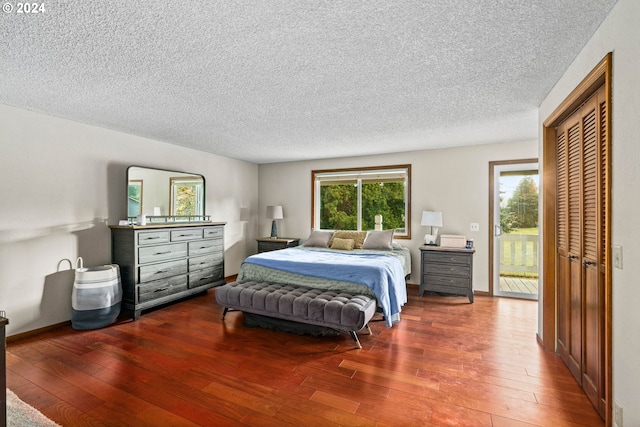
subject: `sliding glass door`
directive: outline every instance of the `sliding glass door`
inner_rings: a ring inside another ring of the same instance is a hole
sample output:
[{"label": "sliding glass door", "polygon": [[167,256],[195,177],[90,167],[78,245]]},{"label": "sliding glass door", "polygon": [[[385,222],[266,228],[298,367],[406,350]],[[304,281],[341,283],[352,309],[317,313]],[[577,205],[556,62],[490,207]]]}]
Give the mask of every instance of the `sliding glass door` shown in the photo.
[{"label": "sliding glass door", "polygon": [[514,163],[512,164],[501,164],[493,166],[493,250],[493,295],[501,296],[538,300],[538,271],[539,249],[538,224],[538,197],[539,179],[537,163]]}]

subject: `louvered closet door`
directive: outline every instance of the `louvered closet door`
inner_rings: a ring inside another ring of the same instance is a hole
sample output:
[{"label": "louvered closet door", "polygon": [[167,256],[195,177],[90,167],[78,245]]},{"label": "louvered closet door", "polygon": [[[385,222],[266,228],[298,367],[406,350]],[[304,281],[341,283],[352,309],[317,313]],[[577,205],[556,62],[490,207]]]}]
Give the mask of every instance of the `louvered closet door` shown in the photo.
[{"label": "louvered closet door", "polygon": [[558,185],[557,191],[558,203],[558,261],[558,305],[559,309],[558,352],[578,382],[582,381],[582,288],[581,277],[582,267],[580,262],[581,246],[581,217],[580,213],[581,197],[581,125],[580,114],[574,114],[557,129]]},{"label": "louvered closet door", "polygon": [[558,278],[558,352],[595,407],[603,416],[605,411],[604,392],[604,294],[607,246],[605,222],[606,216],[607,160],[605,95],[603,87],[558,128],[556,133],[558,218],[557,223],[558,250],[557,254]]}]

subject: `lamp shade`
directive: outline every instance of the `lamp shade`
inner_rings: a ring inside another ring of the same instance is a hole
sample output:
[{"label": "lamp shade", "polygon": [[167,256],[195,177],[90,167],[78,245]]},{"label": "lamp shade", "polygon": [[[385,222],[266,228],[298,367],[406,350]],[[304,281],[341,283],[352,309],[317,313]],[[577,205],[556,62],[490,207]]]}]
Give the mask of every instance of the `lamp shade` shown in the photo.
[{"label": "lamp shade", "polygon": [[266,218],[271,219],[283,219],[283,207],[279,205],[275,206],[267,206],[266,214]]},{"label": "lamp shade", "polygon": [[442,227],[443,223],[442,222],[442,212],[423,211],[422,215],[421,224],[423,226]]}]

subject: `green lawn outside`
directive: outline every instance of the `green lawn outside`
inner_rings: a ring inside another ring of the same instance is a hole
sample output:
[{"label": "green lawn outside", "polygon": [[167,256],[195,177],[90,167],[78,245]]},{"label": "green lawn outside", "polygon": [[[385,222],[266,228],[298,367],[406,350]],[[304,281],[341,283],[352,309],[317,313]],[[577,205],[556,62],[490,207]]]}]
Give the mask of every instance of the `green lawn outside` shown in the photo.
[{"label": "green lawn outside", "polygon": [[524,228],[512,230],[511,232],[505,234],[510,234],[531,235],[538,235],[539,233],[539,228],[537,227],[535,228]]}]

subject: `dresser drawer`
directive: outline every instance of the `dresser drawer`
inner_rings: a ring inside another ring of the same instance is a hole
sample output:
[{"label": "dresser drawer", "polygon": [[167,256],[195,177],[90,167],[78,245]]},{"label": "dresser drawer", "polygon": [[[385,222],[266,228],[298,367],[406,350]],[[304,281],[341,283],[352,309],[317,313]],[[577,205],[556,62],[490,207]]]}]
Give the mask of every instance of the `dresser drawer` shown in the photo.
[{"label": "dresser drawer", "polygon": [[201,286],[221,280],[224,278],[224,270],[222,266],[208,268],[189,274],[189,288],[193,288]]},{"label": "dresser drawer", "polygon": [[188,281],[186,275],[181,275],[138,285],[138,302],[141,303],[184,291],[188,289]]},{"label": "dresser drawer", "polygon": [[461,277],[443,276],[431,274],[425,274],[423,277],[423,283],[428,286],[441,286],[452,287],[469,288],[470,282],[468,278]]},{"label": "dresser drawer", "polygon": [[153,264],[139,267],[139,280],[141,283],[155,280],[163,278],[187,273],[187,259],[172,261],[157,264]]},{"label": "dresser drawer", "polygon": [[188,252],[189,256],[196,256],[215,253],[221,253],[223,249],[223,243],[222,239],[218,239],[214,240],[203,240],[195,242],[188,242]]},{"label": "dresser drawer", "polygon": [[153,244],[168,243],[170,240],[170,235],[169,231],[155,231],[151,232],[142,232],[138,233],[138,245],[146,245]]},{"label": "dresser drawer", "polygon": [[223,228],[219,227],[214,227],[210,228],[204,228],[204,238],[207,239],[222,239],[223,237]]},{"label": "dresser drawer", "polygon": [[202,239],[203,235],[203,230],[200,228],[196,229],[189,229],[171,230],[171,242],[182,241],[186,241],[191,240]]},{"label": "dresser drawer", "polygon": [[189,271],[192,272],[209,268],[218,267],[223,264],[222,257],[216,256],[203,256],[199,257],[195,257],[189,258]]},{"label": "dresser drawer", "polygon": [[470,273],[468,266],[459,264],[434,264],[430,263],[424,265],[424,272],[432,274],[440,274],[454,276],[458,276],[464,278],[468,278]]},{"label": "dresser drawer", "polygon": [[423,252],[422,257],[423,263],[460,264],[460,265],[469,266],[471,262],[470,256],[466,254],[461,254],[446,252]]},{"label": "dresser drawer", "polygon": [[139,263],[142,264],[156,262],[178,258],[185,257],[187,256],[187,243],[179,243],[175,244],[171,244],[148,247],[142,247],[138,249]]}]

